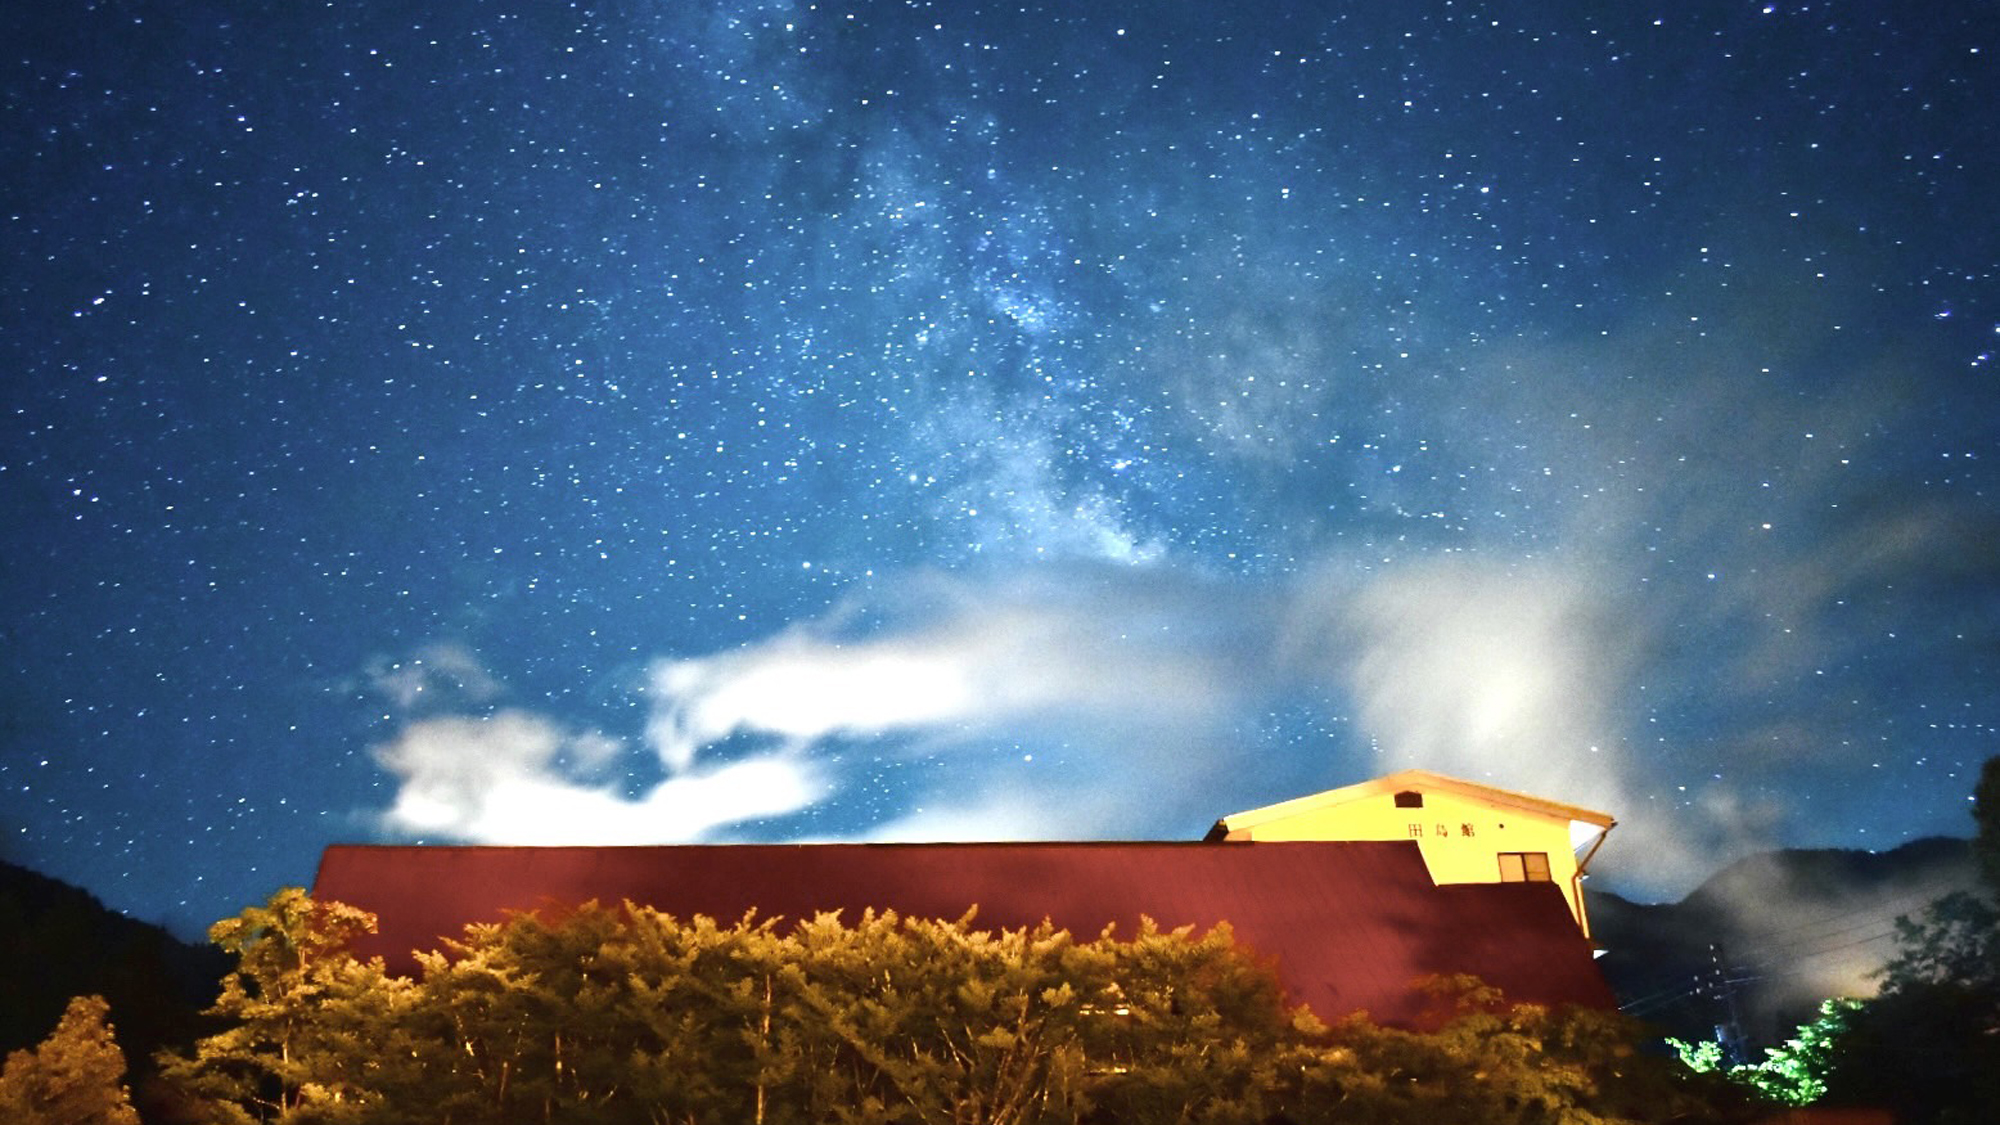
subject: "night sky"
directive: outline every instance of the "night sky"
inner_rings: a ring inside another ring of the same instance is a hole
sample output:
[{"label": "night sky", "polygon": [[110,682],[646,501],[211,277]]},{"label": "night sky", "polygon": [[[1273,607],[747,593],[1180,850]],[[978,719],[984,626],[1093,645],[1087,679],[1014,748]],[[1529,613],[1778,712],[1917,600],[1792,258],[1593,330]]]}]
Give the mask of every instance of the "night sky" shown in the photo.
[{"label": "night sky", "polygon": [[0,520],[0,853],[187,933],[311,875],[329,841],[636,843],[724,840],[1197,837],[1220,815],[1415,765],[1605,809],[1622,821],[1594,870],[1627,894],[1675,897],[1734,854],[1772,845],[1886,847],[1921,834],[1970,834],[1969,788],[2000,742],[2000,72],[1993,6],[1897,3],[840,4],[357,3],[15,3],[0,18]]}]

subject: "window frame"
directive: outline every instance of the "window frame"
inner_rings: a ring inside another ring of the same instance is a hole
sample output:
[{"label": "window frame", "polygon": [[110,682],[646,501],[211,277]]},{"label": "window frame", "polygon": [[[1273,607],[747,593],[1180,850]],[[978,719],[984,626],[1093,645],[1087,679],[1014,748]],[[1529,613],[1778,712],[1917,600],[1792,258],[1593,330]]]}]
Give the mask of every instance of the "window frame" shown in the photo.
[{"label": "window frame", "polygon": [[1548,852],[1502,852],[1496,854],[1500,883],[1554,883],[1552,868]]}]

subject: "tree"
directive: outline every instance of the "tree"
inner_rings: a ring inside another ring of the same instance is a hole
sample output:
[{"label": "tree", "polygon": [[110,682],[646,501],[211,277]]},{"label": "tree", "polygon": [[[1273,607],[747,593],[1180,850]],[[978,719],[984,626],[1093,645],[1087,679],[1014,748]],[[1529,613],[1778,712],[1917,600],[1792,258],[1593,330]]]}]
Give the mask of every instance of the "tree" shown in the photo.
[{"label": "tree", "polygon": [[1615,1012],[1508,1004],[1499,992],[1468,976],[1430,979],[1424,985],[1437,1000],[1437,1029],[1426,1032],[1381,1027],[1357,1015],[1333,1027],[1329,1042],[1306,1058],[1297,1107],[1286,1116],[1299,1123],[1357,1121],[1427,1125],[1441,1120],[1487,1125],[1605,1125],[1696,1120],[1715,1122],[1750,1119],[1750,1101],[1718,1081],[1692,1072],[1637,1046],[1646,1038],[1636,1023]]},{"label": "tree", "polygon": [[1863,1007],[1863,1001],[1849,998],[1823,1000],[1816,1018],[1800,1026],[1795,1036],[1780,1047],[1766,1049],[1766,1059],[1722,1069],[1720,1044],[1710,1039],[1693,1045],[1671,1037],[1667,1041],[1687,1067],[1699,1073],[1714,1072],[1773,1101],[1792,1106],[1812,1105],[1827,1093],[1829,1076],[1842,1039],[1849,1034],[1854,1013]]},{"label": "tree", "polygon": [[1899,1120],[1923,1123],[1984,1122],[2000,1099],[2000,906],[2000,756],[1986,760],[1973,794],[1977,836],[1973,843],[1987,893],[1955,892],[1932,903],[1916,918],[1898,918],[1898,952],[1882,970],[1879,994],[1854,1010],[1828,1053],[1828,1102],[1883,1106],[1896,1110]]},{"label": "tree", "polygon": [[905,1122],[995,1125],[1078,1125],[1130,1121],[1223,1125],[1349,1121],[1596,1125],[1723,1117],[1701,1083],[1636,1050],[1635,1027],[1614,1014],[1511,1006],[1472,980],[1442,982],[1436,1032],[1381,1029],[1358,1017],[1329,1030],[1303,1009],[1287,1009],[1273,969],[1235,946],[1227,928],[1163,930],[1146,921],[1136,934],[1083,940],[1050,926],[984,932],[971,923],[865,913],[851,924],[830,913],[799,922],[680,920],[640,906],[580,908],[471,926],[442,952],[420,954],[421,980],[402,980],[345,953],[345,942],[373,922],[362,913],[286,891],[212,931],[239,959],[212,1013],[232,1024],[167,1069],[214,1107],[205,1120],[475,1125],[528,1122],[586,1125],[888,1125]]},{"label": "tree", "polygon": [[1278,1106],[1277,1075],[1286,1046],[1303,1032],[1324,1030],[1308,1016],[1300,1022],[1286,1006],[1274,967],[1237,946],[1226,923],[1198,936],[1189,927],[1165,931],[1144,918],[1137,933],[1125,940],[1108,931],[1095,945],[1108,960],[1086,1031],[1085,1049],[1093,1063],[1088,1093],[1095,1121],[1257,1121]]},{"label": "tree", "polygon": [[869,912],[850,927],[828,913],[800,925],[773,952],[783,959],[770,967],[778,1073],[786,1076],[795,1101],[787,1110],[805,1120],[860,1122],[903,1120],[1020,1122],[1075,1121],[1086,1066],[1080,1036],[1089,977],[1102,961],[1089,953],[1076,957],[1071,936],[1050,926],[992,933],[971,929],[969,917],[942,922]]},{"label": "tree", "polygon": [[101,996],[73,997],[54,1031],[33,1051],[13,1051],[0,1074],[0,1119],[16,1125],[138,1125],[139,1121],[123,1081],[127,1064],[107,1020],[108,1004]]},{"label": "tree", "polygon": [[560,1121],[582,1125],[647,1120],[632,1095],[630,1060],[645,1041],[629,1002],[633,965],[630,936],[619,914],[592,903],[552,921],[526,913],[503,923],[468,926],[464,939],[449,943],[447,952],[419,954],[424,979],[400,1023],[412,1064],[396,1075],[384,1075],[376,1086],[384,1101],[419,1120],[474,1122]]},{"label": "tree", "polygon": [[[210,940],[237,959],[208,1015],[231,1023],[228,1029],[198,1041],[194,1057],[163,1056],[162,1077],[210,1103],[216,1113],[229,1122],[323,1120],[355,1116],[367,1098],[366,1075],[372,1060],[372,1040],[380,1028],[352,1028],[351,1014],[365,998],[391,996],[408,984],[387,979],[378,960],[363,965],[346,952],[351,939],[375,929],[374,916],[343,904],[314,902],[301,888],[283,888],[268,901],[210,927]],[[350,1048],[357,1041],[370,1052],[358,1054]]]},{"label": "tree", "polygon": [[2000,901],[2000,754],[1985,761],[1973,794],[1974,807],[1972,814],[1977,827],[1974,842],[1974,854],[1989,897]]}]

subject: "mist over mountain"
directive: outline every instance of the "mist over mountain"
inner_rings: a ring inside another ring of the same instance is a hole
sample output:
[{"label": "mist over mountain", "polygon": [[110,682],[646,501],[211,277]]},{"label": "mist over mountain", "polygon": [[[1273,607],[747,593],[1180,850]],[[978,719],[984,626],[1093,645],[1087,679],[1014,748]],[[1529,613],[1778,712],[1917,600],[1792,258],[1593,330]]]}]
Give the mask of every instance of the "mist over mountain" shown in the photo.
[{"label": "mist over mountain", "polygon": [[1872,995],[1877,989],[1872,975],[1896,950],[1896,917],[1919,914],[1928,903],[1952,891],[1974,889],[1976,878],[1970,840],[1929,836],[1883,852],[1842,849],[1791,849],[1753,854],[1725,866],[1677,903],[1641,904],[1604,890],[1586,892],[1594,936],[1606,951],[1599,963],[1626,1011],[1683,1038],[1711,1038],[1732,1021],[1752,1046],[1780,1042],[1827,997]]}]

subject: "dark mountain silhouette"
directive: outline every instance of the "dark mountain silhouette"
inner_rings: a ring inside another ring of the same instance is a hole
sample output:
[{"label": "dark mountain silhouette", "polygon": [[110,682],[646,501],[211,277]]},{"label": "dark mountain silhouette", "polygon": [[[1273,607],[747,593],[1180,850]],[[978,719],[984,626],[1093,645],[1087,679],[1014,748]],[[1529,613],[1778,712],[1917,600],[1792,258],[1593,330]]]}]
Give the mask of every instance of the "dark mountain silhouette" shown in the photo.
[{"label": "dark mountain silhouette", "polygon": [[135,1075],[147,1072],[155,1048],[192,1043],[204,1025],[198,1013],[213,1001],[229,960],[215,947],[184,944],[161,927],[118,915],[82,889],[0,860],[0,959],[9,969],[0,979],[0,1053],[35,1046],[53,1030],[72,996],[94,993],[106,997],[118,1041]]},{"label": "dark mountain silhouette", "polygon": [[1779,1044],[1830,996],[1871,996],[1876,986],[1871,974],[1896,952],[1896,917],[1919,914],[1929,902],[1953,890],[1972,889],[1977,879],[1969,840],[1932,837],[1882,852],[1837,849],[1785,850],[1751,855],[1726,866],[1678,903],[1647,905],[1595,890],[1586,896],[1595,938],[1607,951],[1598,963],[1627,1011],[1682,1039],[1712,1038],[1733,1022],[1749,1048]]}]

